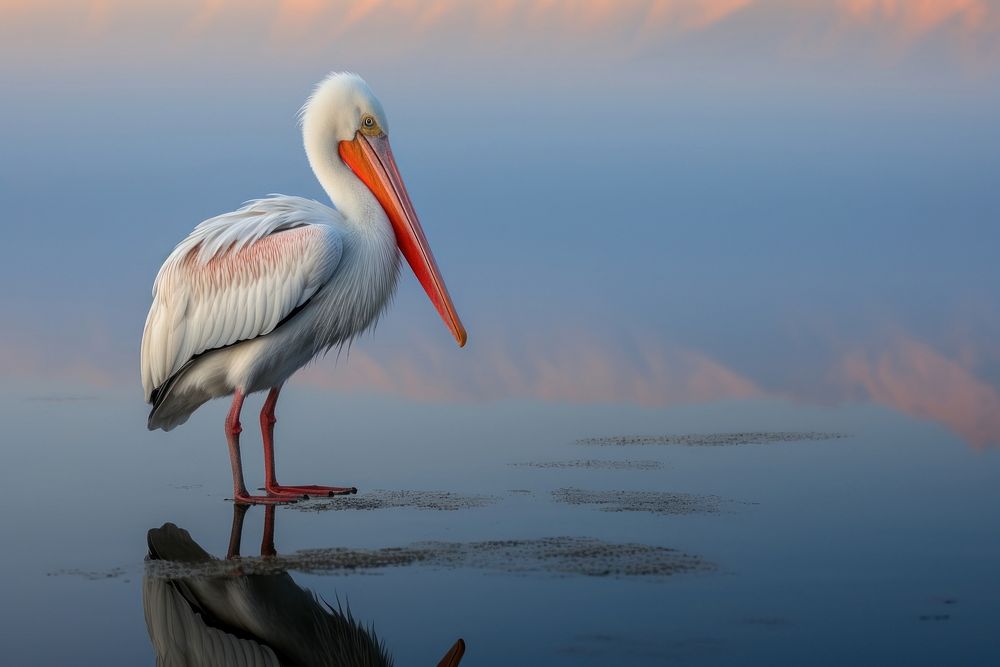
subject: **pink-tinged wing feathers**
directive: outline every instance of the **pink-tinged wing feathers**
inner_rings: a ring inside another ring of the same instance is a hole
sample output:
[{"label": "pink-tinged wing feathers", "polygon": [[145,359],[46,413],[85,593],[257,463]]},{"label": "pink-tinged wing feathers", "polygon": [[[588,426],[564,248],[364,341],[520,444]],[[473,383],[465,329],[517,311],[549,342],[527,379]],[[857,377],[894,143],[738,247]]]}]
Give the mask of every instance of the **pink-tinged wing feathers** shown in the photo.
[{"label": "pink-tinged wing feathers", "polygon": [[332,277],[341,257],[342,243],[336,228],[321,222],[332,222],[338,212],[310,200],[291,197],[278,197],[254,201],[238,211],[205,221],[172,252],[159,272],[153,290],[153,302],[146,321],[141,350],[142,381],[147,402],[153,392],[195,355],[267,334],[314,295]]}]

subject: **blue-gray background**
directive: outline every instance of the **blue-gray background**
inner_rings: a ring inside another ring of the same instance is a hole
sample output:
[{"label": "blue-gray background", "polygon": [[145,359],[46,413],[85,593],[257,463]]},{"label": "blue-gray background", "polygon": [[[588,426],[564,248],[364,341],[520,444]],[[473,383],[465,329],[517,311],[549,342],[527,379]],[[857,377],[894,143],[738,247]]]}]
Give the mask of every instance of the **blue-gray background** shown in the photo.
[{"label": "blue-gray background", "polygon": [[325,363],[302,378],[317,385],[445,399],[533,398],[660,405],[731,397],[778,396],[809,402],[871,401],[943,423],[980,448],[1000,440],[1000,260],[1000,125],[1000,6],[981,0],[926,3],[693,0],[682,2],[377,2],[3,3],[0,185],[4,194],[0,358],[4,377],[65,385],[135,386],[138,345],[152,278],[171,247],[201,220],[273,191],[324,198],[304,159],[294,115],[313,84],[330,70],[355,70],[367,77],[388,110],[395,153],[469,333],[470,348],[457,351],[411,276],[378,333],[356,345],[348,363]]}]

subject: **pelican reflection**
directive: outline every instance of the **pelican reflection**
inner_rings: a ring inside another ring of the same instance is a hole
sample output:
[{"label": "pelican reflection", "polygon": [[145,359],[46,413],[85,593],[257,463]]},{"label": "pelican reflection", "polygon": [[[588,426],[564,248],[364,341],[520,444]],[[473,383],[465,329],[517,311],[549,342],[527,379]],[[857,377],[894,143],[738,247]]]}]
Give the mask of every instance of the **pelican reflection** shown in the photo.
[{"label": "pelican reflection", "polygon": [[[393,665],[393,659],[373,629],[356,620],[348,609],[326,605],[316,594],[299,586],[287,572],[243,574],[238,567],[225,574],[196,574],[198,568],[219,561],[197,544],[187,531],[169,522],[148,532],[148,560],[190,566],[192,574],[167,578],[148,571],[143,581],[143,608],[148,631],[156,654],[157,664],[169,667],[315,665],[371,667]],[[243,524],[248,505],[235,505],[227,559],[239,559]],[[267,507],[260,556],[276,556],[273,539],[275,507]],[[440,661],[438,667],[455,667],[464,655],[464,643],[460,638]]]}]

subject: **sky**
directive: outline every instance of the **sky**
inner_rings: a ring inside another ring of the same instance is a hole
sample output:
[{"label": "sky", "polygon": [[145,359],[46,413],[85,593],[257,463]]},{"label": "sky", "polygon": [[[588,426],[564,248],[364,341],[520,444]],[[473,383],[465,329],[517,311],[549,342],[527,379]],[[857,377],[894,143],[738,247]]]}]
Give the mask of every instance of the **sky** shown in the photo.
[{"label": "sky", "polygon": [[388,112],[395,155],[471,341],[460,351],[410,274],[377,331],[302,373],[295,381],[331,391],[373,391],[432,401],[532,400],[657,406],[731,399],[771,398],[818,405],[867,402],[942,424],[973,447],[1000,445],[1000,125],[1000,2],[981,0],[575,0],[461,2],[457,0],[93,2],[0,0],[0,190],[4,203],[1,282],[0,378],[38,391],[69,393],[138,386],[138,349],[153,277],[171,248],[202,220],[271,192],[325,198],[304,158],[295,115],[314,84],[330,71],[355,70],[368,80]]}]

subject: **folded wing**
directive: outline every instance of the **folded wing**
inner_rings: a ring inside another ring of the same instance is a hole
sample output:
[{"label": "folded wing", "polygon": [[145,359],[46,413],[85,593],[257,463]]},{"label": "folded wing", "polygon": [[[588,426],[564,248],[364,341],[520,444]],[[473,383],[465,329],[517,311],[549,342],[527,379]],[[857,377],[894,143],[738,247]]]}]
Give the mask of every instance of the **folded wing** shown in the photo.
[{"label": "folded wing", "polygon": [[141,370],[145,399],[150,402],[156,390],[194,356],[267,334],[300,309],[330,280],[341,258],[342,244],[338,231],[331,224],[339,213],[312,200],[294,197],[273,197],[251,202],[239,210],[203,222],[171,254],[161,268],[153,287],[153,302],[146,320],[141,349]]}]

